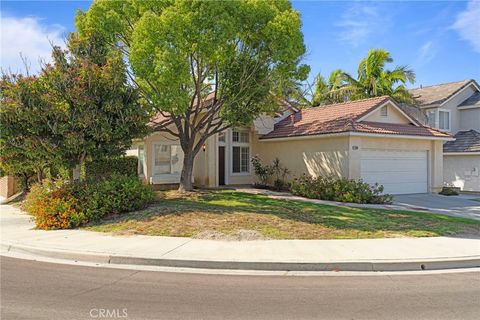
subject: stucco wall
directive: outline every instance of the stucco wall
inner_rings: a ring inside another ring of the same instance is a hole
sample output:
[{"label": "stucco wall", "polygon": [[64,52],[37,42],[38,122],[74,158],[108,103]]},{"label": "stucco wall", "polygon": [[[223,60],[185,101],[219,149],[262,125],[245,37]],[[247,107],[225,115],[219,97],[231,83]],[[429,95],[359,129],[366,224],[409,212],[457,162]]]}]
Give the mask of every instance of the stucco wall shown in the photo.
[{"label": "stucco wall", "polygon": [[459,105],[468,98],[474,93],[476,92],[472,85],[463,90],[445,103],[439,108],[442,109],[451,110],[451,130],[452,134],[456,134],[458,131],[463,130],[462,128],[460,110],[457,109],[458,105]]},{"label": "stucco wall", "polygon": [[459,110],[460,117],[460,121],[459,130],[462,131],[467,131],[472,129],[480,132],[480,108],[475,108],[473,109],[469,109]]},{"label": "stucco wall", "polygon": [[480,155],[450,155],[444,154],[444,179],[445,183],[453,185],[460,188],[465,191],[480,191],[480,176],[479,172],[480,168]]},{"label": "stucco wall", "polygon": [[322,138],[282,141],[259,141],[254,149],[254,155],[258,155],[264,163],[271,163],[277,156],[281,163],[290,170],[291,174],[290,179],[298,177],[304,173],[314,176],[325,175],[331,175],[339,177],[348,177],[348,152],[349,142],[348,137],[331,137],[327,138]]},{"label": "stucco wall", "polygon": [[17,185],[14,177],[10,176],[2,176],[4,177],[0,177],[0,200],[3,200],[8,198],[15,194],[18,190],[18,186]]},{"label": "stucco wall", "polygon": [[366,121],[378,122],[389,123],[396,123],[407,124],[411,122],[393,106],[389,103],[387,106],[387,115],[386,117],[381,115],[381,108],[379,108],[374,112],[366,118],[363,120]]}]

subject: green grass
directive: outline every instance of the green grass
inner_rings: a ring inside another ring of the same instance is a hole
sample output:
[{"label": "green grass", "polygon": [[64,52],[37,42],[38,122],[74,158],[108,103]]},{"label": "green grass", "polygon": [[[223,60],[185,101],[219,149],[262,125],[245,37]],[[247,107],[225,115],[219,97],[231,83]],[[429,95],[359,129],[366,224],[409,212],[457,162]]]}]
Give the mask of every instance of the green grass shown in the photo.
[{"label": "green grass", "polygon": [[278,200],[264,196],[225,190],[220,191],[204,191],[183,195],[173,192],[159,193],[159,199],[147,209],[114,217],[95,225],[87,226],[88,230],[126,234],[138,234],[168,236],[195,236],[202,232],[214,232],[233,236],[244,230],[250,230],[272,239],[342,239],[400,237],[453,236],[480,236],[480,221],[422,212],[414,212],[393,210],[365,209],[322,205],[299,201]]}]

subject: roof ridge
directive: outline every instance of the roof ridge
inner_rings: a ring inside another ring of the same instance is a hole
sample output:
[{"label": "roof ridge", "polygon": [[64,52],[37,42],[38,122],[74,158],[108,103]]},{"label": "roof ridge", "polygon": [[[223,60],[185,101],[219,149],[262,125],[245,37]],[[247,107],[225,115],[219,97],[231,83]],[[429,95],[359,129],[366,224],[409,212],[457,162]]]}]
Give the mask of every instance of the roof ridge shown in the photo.
[{"label": "roof ridge", "polygon": [[472,79],[463,79],[465,80],[454,81],[442,83],[425,86],[418,87],[409,89],[408,91],[417,90],[419,90],[432,87],[446,85],[457,83],[465,82],[468,83],[476,80]]},{"label": "roof ridge", "polygon": [[334,106],[338,106],[347,104],[360,102],[369,100],[382,99],[388,98],[391,99],[394,99],[387,95],[381,95],[383,96],[372,97],[355,100],[351,100],[343,102],[337,103],[328,104],[315,106],[307,108],[301,109],[301,111],[306,110],[310,110],[316,108],[327,107]]}]

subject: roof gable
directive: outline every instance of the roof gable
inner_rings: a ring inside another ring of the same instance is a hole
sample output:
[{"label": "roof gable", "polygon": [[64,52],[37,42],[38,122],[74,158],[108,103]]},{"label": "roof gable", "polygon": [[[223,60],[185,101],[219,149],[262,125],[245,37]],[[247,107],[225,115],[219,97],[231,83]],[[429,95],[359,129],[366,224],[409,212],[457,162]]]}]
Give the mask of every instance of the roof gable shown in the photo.
[{"label": "roof gable", "polygon": [[[390,97],[386,96],[378,97],[342,103],[303,109],[291,115],[279,122],[275,124],[273,131],[263,136],[261,139],[266,139],[286,137],[303,136],[350,132],[378,133],[383,134],[414,135],[450,138],[450,135],[432,128],[428,128],[423,126],[400,109]],[[393,106],[402,113],[410,120],[409,124],[386,123],[367,121],[363,118],[369,114],[387,103]]]},{"label": "roof gable", "polygon": [[466,80],[455,82],[440,84],[418,88],[413,89],[409,90],[413,97],[417,102],[419,106],[423,108],[428,107],[433,107],[440,106],[456,95],[464,89],[470,86],[475,87],[477,91],[480,91],[479,85],[477,84],[475,80],[471,79],[470,80]]}]

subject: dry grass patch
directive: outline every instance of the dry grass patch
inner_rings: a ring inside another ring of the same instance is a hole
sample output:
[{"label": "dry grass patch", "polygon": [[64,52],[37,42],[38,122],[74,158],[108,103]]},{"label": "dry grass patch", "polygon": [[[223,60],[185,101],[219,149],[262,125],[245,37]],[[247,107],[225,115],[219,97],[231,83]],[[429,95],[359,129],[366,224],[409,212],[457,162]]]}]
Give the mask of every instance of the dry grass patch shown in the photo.
[{"label": "dry grass patch", "polygon": [[274,239],[351,239],[362,238],[442,236],[447,235],[455,236],[468,235],[480,236],[480,221],[458,218],[422,212],[411,212],[388,210],[364,209],[320,205],[299,201],[292,201],[272,199],[262,195],[256,195],[226,190],[220,191],[201,191],[182,194],[175,192],[158,192],[157,202],[145,210],[114,217],[95,225],[87,226],[90,230],[123,234],[138,234],[162,236],[175,236],[235,240]]}]

